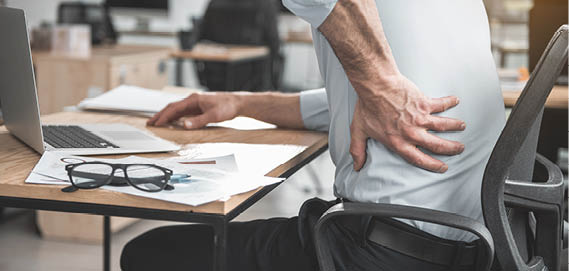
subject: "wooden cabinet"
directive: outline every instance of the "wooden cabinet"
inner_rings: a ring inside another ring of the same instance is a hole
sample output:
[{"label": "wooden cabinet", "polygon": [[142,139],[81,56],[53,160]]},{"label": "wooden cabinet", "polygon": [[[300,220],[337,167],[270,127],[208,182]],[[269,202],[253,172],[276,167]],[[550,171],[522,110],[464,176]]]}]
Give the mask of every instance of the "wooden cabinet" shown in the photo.
[{"label": "wooden cabinet", "polygon": [[125,83],[126,84],[155,89],[160,89],[167,85],[168,75],[167,77],[166,62],[169,57],[170,49],[164,47],[123,45],[93,48],[90,57],[84,57],[57,55],[47,52],[40,51],[32,53],[35,70],[39,101],[41,114],[47,114],[62,111],[64,107],[75,105],[85,98],[94,96]]}]

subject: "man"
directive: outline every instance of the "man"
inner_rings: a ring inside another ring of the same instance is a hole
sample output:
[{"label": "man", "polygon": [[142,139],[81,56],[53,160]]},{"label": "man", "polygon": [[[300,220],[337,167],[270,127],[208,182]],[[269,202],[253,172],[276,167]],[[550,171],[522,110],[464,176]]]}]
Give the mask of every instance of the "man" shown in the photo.
[{"label": "man", "polygon": [[[504,122],[504,114],[497,76],[491,53],[487,19],[482,1],[420,0],[284,0],[286,6],[313,26],[313,39],[326,89],[307,91],[299,94],[251,93],[209,93],[190,96],[184,101],[170,105],[151,119],[147,124],[161,126],[185,116],[185,128],[198,129],[209,123],[230,119],[238,115],[248,116],[289,128],[303,128],[329,131],[330,152],[336,167],[334,190],[337,197],[343,200],[411,205],[460,214],[481,221],[480,188],[484,167]],[[314,222],[332,204],[314,199],[306,202],[300,210],[299,217],[230,224],[228,232],[228,265],[231,270],[317,270],[312,235]],[[475,263],[456,256],[449,257],[447,265],[386,248],[380,243],[369,241],[366,230],[380,222],[371,223],[365,219],[355,218],[336,222],[331,232],[333,257],[339,270],[475,270]],[[124,249],[121,263],[124,270],[141,270],[153,266],[149,257],[153,255],[172,270],[178,268],[209,269],[212,233],[206,226],[177,226],[157,229],[144,234],[129,243]],[[474,239],[469,233],[440,226],[413,221],[391,221],[383,222],[395,226],[399,231],[416,235],[421,240],[458,248]]]}]

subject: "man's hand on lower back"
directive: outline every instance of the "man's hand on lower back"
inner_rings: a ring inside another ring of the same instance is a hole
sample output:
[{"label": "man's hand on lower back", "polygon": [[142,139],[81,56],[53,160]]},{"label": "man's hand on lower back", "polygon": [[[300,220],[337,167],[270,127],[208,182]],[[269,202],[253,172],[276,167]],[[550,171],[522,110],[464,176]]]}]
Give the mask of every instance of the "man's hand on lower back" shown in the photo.
[{"label": "man's hand on lower back", "polygon": [[443,139],[428,132],[428,130],[441,131],[459,131],[465,128],[463,121],[433,116],[432,113],[442,112],[458,104],[458,97],[428,98],[409,80],[399,72],[381,24],[375,0],[339,0],[330,14],[318,28],[328,41],[336,54],[359,98],[355,108],[351,126],[351,138],[350,152],[354,161],[354,170],[360,170],[366,161],[366,139],[371,138],[377,140],[412,164],[434,172],[444,172],[449,168],[444,163],[422,152],[418,147],[426,149],[436,154],[454,155],[463,151],[464,147],[461,143]]},{"label": "man's hand on lower back", "polygon": [[372,138],[380,142],[412,164],[428,170],[441,173],[447,170],[448,166],[442,162],[422,152],[417,146],[421,147],[437,154],[452,155],[461,153],[464,149],[464,145],[458,142],[443,139],[428,132],[429,130],[436,131],[460,131],[465,129],[465,123],[460,120],[430,115],[433,113],[442,112],[457,105],[459,101],[457,97],[427,98],[413,83],[403,76],[397,76],[388,84],[381,86],[382,90],[379,94],[367,96],[357,101],[351,126],[351,135],[350,152],[354,161],[354,170],[360,170],[366,161],[366,147],[368,138]]}]

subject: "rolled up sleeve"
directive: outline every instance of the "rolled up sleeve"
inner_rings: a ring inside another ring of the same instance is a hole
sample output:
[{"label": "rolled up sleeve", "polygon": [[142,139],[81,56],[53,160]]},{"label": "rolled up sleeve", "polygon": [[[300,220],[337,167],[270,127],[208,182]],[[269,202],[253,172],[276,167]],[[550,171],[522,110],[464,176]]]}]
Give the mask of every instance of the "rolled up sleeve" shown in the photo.
[{"label": "rolled up sleeve", "polygon": [[283,4],[296,15],[310,23],[314,28],[318,28],[324,21],[333,9],[337,1],[338,0],[283,0]]},{"label": "rolled up sleeve", "polygon": [[317,89],[304,91],[300,93],[300,108],[303,121],[304,127],[311,130],[324,131],[328,131],[330,123],[330,117],[328,104],[326,92],[324,88],[320,88],[322,89]]}]

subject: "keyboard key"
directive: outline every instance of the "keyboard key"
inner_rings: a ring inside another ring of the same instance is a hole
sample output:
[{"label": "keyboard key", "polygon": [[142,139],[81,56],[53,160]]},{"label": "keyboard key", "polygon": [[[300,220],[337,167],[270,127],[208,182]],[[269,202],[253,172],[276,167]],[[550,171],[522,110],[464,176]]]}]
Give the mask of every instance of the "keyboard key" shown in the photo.
[{"label": "keyboard key", "polygon": [[78,126],[72,125],[67,126],[61,125],[49,125],[47,126],[42,126],[44,141],[55,148],[117,148],[119,147],[90,132]]}]

